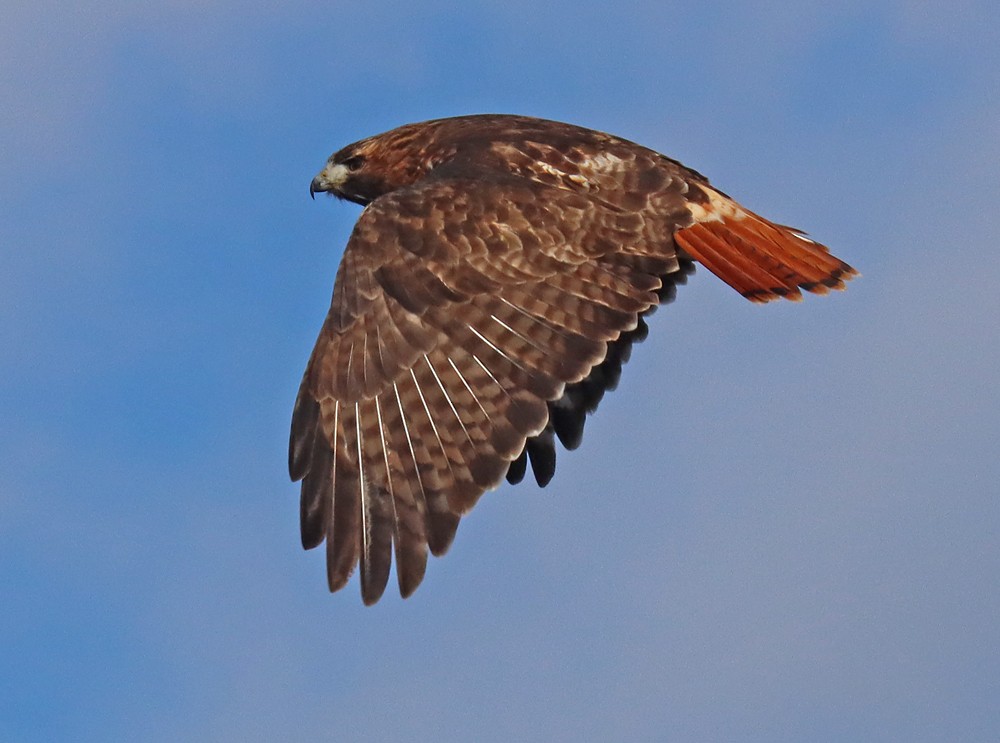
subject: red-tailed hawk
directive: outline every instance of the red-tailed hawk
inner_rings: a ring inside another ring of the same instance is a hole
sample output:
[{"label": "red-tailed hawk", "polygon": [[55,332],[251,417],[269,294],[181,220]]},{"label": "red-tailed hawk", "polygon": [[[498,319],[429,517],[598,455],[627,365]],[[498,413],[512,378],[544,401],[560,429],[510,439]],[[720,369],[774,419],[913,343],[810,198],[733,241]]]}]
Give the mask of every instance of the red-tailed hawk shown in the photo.
[{"label": "red-tailed hawk", "polygon": [[410,596],[424,577],[428,552],[441,556],[451,544],[460,519],[487,489],[522,479],[529,459],[537,482],[544,486],[554,474],[556,436],[568,450],[579,446],[586,416],[617,382],[633,343],[646,337],[645,316],[671,298],[699,262],[752,302],[801,298],[800,290],[823,294],[856,275],[854,269],[794,229],[772,223],[739,205],[694,171],[650,149],[610,135],[557,122],[507,115],[477,115],[412,124],[347,146],[331,156],[309,187],[365,206],[349,240],[336,277],[332,304],[301,383],[291,423],[289,473],[301,485],[301,537],[306,550],[325,542],[329,590],[343,588],[359,561],[363,602],[376,603],[387,585],[393,549],[400,594]]}]

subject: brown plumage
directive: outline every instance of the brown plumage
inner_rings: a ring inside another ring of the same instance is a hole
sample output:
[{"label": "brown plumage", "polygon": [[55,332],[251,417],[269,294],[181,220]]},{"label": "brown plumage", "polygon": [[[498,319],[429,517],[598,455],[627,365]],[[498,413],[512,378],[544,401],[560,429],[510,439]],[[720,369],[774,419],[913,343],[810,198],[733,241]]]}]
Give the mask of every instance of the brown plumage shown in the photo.
[{"label": "brown plumage", "polygon": [[329,588],[340,589],[360,562],[362,600],[374,604],[385,590],[394,549],[400,593],[408,597],[423,579],[428,551],[441,556],[452,543],[459,521],[485,490],[523,478],[528,461],[540,486],[555,472],[555,437],[571,450],[580,444],[585,417],[616,384],[633,343],[646,337],[645,315],[671,298],[698,261],[755,303],[842,288],[857,272],[797,231],[760,218],[709,185],[705,177],[647,148],[606,134],[556,122],[488,114],[409,125],[348,146],[333,155],[310,187],[366,206],[353,230],[336,278],[331,308],[307,367],[293,413],[289,458],[292,480],[301,480],[302,541],[307,550],[326,541]]}]

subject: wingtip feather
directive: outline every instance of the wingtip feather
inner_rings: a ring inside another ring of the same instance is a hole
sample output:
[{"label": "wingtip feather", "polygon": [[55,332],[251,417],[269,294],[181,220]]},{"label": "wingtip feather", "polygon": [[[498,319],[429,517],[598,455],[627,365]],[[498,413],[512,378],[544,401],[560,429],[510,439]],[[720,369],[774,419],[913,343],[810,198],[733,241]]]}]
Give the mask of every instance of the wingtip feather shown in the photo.
[{"label": "wingtip feather", "polygon": [[301,480],[308,474],[311,464],[312,452],[316,442],[319,424],[320,406],[318,402],[307,390],[305,380],[303,380],[296,401],[293,411],[289,439],[288,462],[289,474],[293,483]]}]

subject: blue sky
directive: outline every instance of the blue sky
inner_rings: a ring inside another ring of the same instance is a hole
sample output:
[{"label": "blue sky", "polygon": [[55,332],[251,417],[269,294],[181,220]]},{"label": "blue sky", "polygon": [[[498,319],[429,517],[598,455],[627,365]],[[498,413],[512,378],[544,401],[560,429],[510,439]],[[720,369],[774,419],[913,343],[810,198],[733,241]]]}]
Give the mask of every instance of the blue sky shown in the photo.
[{"label": "blue sky", "polygon": [[[0,583],[0,740],[368,740],[988,740],[1000,735],[1000,384],[1000,179],[1000,16],[993,2],[691,3],[327,3],[170,0],[153,4],[46,0],[7,7],[0,39]],[[864,273],[843,295],[755,308],[703,271],[661,313],[576,453],[563,454],[550,488],[505,486],[483,499],[414,597],[363,608],[355,584],[333,597],[326,592],[321,555],[299,549],[297,491],[285,474],[288,419],[300,376],[328,304],[336,266],[358,208],[307,197],[308,182],[332,151],[360,137],[426,118],[492,110],[567,120],[632,138],[694,166],[752,209],[808,230]]]}]

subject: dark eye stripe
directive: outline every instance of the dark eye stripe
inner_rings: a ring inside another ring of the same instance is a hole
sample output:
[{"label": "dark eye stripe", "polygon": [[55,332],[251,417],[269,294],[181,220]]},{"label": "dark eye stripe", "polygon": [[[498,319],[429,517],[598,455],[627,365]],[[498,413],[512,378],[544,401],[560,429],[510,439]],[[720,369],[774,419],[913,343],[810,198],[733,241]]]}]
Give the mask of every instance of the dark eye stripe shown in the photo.
[{"label": "dark eye stripe", "polygon": [[364,163],[364,157],[359,155],[348,158],[342,164],[346,167],[351,171],[354,171],[360,168]]}]

